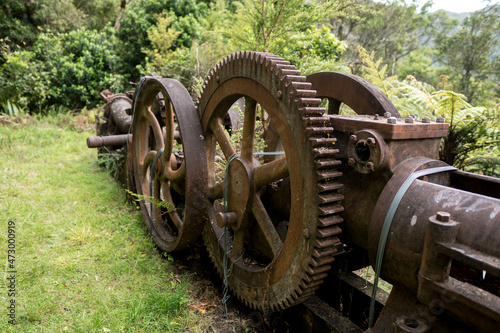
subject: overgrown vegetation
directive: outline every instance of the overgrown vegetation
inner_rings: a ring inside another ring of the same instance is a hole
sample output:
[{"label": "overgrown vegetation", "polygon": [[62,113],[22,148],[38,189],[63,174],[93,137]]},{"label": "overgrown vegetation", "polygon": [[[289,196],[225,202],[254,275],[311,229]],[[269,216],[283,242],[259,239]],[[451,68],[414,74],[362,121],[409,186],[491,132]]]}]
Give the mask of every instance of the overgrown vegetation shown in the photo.
[{"label": "overgrown vegetation", "polygon": [[[13,221],[16,227],[16,325],[11,325],[5,320],[0,321],[0,332],[158,332],[205,331],[211,325],[210,319],[196,309],[208,307],[197,293],[199,288],[192,287],[190,276],[176,274],[171,260],[158,251],[149,237],[139,212],[126,204],[124,190],[97,163],[94,150],[89,150],[84,143],[92,128],[71,116],[53,116],[40,121],[31,118],[18,125],[0,126],[0,169],[2,173],[0,180],[0,219],[5,223]],[[0,235],[1,248],[7,249],[7,227]],[[9,299],[3,296],[0,305],[6,310]],[[0,251],[0,260],[5,263],[7,251]],[[72,128],[81,123],[86,131],[76,131]],[[1,282],[4,292],[8,281],[4,278]]]}]

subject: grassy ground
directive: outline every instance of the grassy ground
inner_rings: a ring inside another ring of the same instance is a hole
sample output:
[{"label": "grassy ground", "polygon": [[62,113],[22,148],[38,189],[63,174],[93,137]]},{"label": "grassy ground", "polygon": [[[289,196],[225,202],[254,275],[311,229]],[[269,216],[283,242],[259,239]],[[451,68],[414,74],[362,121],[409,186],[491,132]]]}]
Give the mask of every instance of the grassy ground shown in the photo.
[{"label": "grassy ground", "polygon": [[[158,251],[148,236],[140,215],[125,202],[125,191],[97,164],[96,151],[86,148],[85,138],[93,133],[74,130],[85,125],[85,120],[61,118],[50,121],[25,120],[25,124],[0,126],[0,247],[0,261],[5,264],[0,289],[0,332],[146,332],[206,331],[210,326],[210,319],[203,315],[204,304],[192,286],[190,276],[176,274],[171,259]],[[8,221],[15,222],[15,261],[7,262]],[[11,263],[15,270],[15,297],[8,297],[10,270]],[[15,299],[15,325],[8,324],[7,307]]]}]

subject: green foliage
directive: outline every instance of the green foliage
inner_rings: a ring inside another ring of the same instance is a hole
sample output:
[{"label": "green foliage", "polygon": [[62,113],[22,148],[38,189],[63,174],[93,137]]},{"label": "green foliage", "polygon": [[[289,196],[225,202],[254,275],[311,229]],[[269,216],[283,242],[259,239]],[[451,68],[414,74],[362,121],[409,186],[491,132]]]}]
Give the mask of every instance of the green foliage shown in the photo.
[{"label": "green foliage", "polygon": [[164,12],[159,15],[155,14],[154,16],[157,21],[156,25],[147,31],[148,39],[152,42],[153,49],[144,51],[149,58],[148,65],[152,67],[153,71],[160,75],[164,75],[168,73],[168,69],[166,69],[174,59],[177,52],[173,47],[174,42],[181,33],[171,26],[175,16]]},{"label": "green foliage", "polygon": [[19,109],[34,110],[41,110],[42,106],[46,105],[48,97],[48,92],[49,78],[42,65],[36,61],[36,54],[30,51],[21,50],[4,54],[6,61],[0,68],[0,106],[6,107],[7,104],[16,105]]},{"label": "green foliage", "polygon": [[276,1],[262,0],[248,0],[240,3],[236,1],[236,24],[228,28],[227,33],[230,37],[231,43],[235,48],[243,50],[251,50],[269,52],[277,54],[281,52],[284,47],[293,43],[293,36],[298,32],[304,32],[313,24],[325,22],[324,21],[337,10],[336,2],[328,1],[323,2],[315,1],[293,0],[280,0]]},{"label": "green foliage", "polygon": [[306,75],[317,72],[324,71],[349,71],[338,63],[346,47],[346,43],[341,41],[324,25],[319,27],[312,26],[303,32],[298,32],[291,37],[291,43],[283,48],[279,55],[293,64],[300,69],[302,74]]},{"label": "green foliage", "polygon": [[498,114],[498,106],[494,109],[489,109],[482,107],[474,107],[467,102],[466,96],[453,91],[453,86],[447,82],[449,77],[442,75],[436,91],[431,85],[417,81],[413,76],[408,76],[404,81],[399,81],[396,76],[386,76],[387,65],[382,65],[382,59],[374,61],[374,53],[369,54],[366,50],[359,46],[360,57],[364,65],[363,69],[366,79],[372,82],[390,98],[402,116],[413,114],[422,117],[427,116],[432,117],[443,116],[450,125],[447,137],[443,140],[440,151],[440,159],[462,170],[479,171],[485,174],[500,177],[500,171],[499,159],[500,153],[500,118]]},{"label": "green foliage", "polygon": [[95,106],[99,101],[99,92],[105,89],[119,86],[122,82],[121,77],[114,72],[113,65],[118,59],[114,49],[113,30],[105,29],[101,32],[80,29],[61,34],[41,34],[33,47],[29,51],[21,50],[6,54],[6,61],[0,68],[0,90],[2,94],[0,98],[3,102],[9,101],[27,109],[32,113],[46,113],[48,107],[52,105],[61,105],[71,109]]},{"label": "green foliage", "polygon": [[[482,89],[485,82],[492,81],[494,86],[498,86],[498,82],[500,79],[500,62],[491,55],[499,45],[500,31],[500,4],[496,4],[481,10],[473,13],[462,22],[462,28],[457,32],[450,36],[439,36],[436,40],[437,47],[439,51],[439,58],[447,67],[449,72],[452,73],[452,80],[455,84],[457,90],[468,96],[470,101],[484,103],[491,95],[491,89]],[[500,97],[497,92],[497,97]]]},{"label": "green foliage", "polygon": [[394,76],[398,63],[405,57],[413,51],[419,49],[421,44],[425,44],[429,41],[431,33],[438,28],[443,30],[442,18],[433,14],[427,15],[428,3],[420,8],[417,0],[408,1],[400,0],[381,1],[361,0],[344,1],[346,9],[331,22],[340,38],[347,41],[352,47],[347,50],[346,59],[352,66],[354,73],[358,73],[360,65],[354,46],[359,45],[375,53],[375,57],[384,59],[384,64],[389,64],[389,73]]},{"label": "green foliage", "polygon": [[191,47],[192,40],[199,38],[201,26],[197,22],[206,14],[207,6],[205,3],[192,0],[137,0],[130,3],[126,9],[117,34],[119,39],[120,55],[120,72],[127,76],[128,80],[138,80],[140,74],[140,70],[146,66],[146,54],[142,51],[152,50],[153,46],[148,36],[148,31],[154,27],[157,21],[154,15],[167,11],[172,19],[172,28],[181,32],[173,43],[175,47]]},{"label": "green foliage", "polygon": [[0,7],[0,39],[9,38],[14,45],[23,48],[31,46],[36,40],[39,34],[45,32],[59,32],[61,33],[83,28],[92,29],[102,29],[109,23],[115,20],[119,5],[119,1],[115,0],[44,0],[31,1],[2,0]]},{"label": "green foliage", "polygon": [[164,213],[175,211],[176,208],[172,202],[164,201],[158,199],[152,196],[145,195],[141,195],[133,192],[129,190],[125,190],[128,194],[135,198],[135,201],[139,202],[140,201],[144,201],[145,203],[154,205],[156,207],[165,209],[167,211]]}]

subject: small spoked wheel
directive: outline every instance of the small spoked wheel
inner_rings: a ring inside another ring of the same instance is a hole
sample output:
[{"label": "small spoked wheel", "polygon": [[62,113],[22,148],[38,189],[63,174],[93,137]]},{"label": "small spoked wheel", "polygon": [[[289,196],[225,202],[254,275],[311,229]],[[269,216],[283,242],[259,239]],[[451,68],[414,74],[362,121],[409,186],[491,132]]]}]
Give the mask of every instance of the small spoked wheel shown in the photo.
[{"label": "small spoked wheel", "polygon": [[158,246],[168,252],[182,249],[192,244],[198,239],[206,219],[205,197],[207,172],[204,143],[198,114],[188,92],[179,81],[155,76],[146,76],[140,82],[134,103],[132,154],[135,178],[140,207],[147,227]]}]

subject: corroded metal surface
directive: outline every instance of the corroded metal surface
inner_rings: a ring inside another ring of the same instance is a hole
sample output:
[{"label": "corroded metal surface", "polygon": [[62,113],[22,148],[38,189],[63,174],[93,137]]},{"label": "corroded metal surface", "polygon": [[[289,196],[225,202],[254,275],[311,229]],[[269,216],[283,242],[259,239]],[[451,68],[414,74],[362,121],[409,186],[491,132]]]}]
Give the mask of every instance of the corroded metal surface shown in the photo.
[{"label": "corroded metal surface", "polygon": [[[220,273],[225,275],[224,260],[231,271],[227,278],[230,289],[249,306],[260,309],[283,309],[307,298],[317,289],[341,245],[337,237],[340,230],[337,225],[342,221],[337,215],[343,208],[339,203],[342,198],[338,191],[342,186],[335,180],[341,175],[335,169],[338,164],[334,157],[337,152],[328,122],[322,116],[324,111],[306,79],[292,66],[281,58],[268,54],[244,52],[234,54],[225,59],[214,69],[205,83],[198,107],[202,116],[202,126],[206,142],[209,174],[209,192],[215,208],[210,210],[211,222],[205,228],[204,238],[210,255]],[[255,156],[257,135],[253,135],[265,118],[274,125],[284,151],[268,162]],[[240,97],[245,97],[245,106],[241,148],[233,144],[220,125],[229,107]],[[227,213],[222,210],[223,180],[216,177],[216,161],[220,159],[231,160],[226,181],[228,185]],[[227,224],[225,229],[216,224],[216,215],[221,225]],[[239,156],[232,159],[236,152]]]}]

